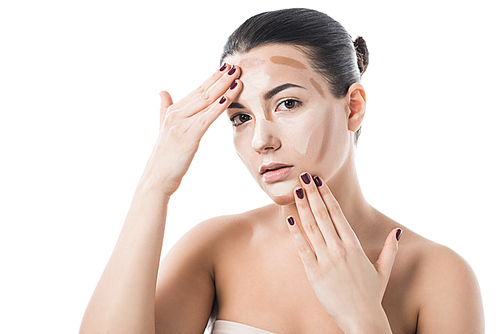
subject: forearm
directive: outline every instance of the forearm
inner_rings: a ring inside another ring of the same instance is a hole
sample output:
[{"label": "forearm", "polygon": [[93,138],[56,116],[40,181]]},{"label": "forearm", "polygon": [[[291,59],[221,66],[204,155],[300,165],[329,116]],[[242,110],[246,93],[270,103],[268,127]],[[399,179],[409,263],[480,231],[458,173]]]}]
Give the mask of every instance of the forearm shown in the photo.
[{"label": "forearm", "polygon": [[166,215],[169,196],[158,190],[145,181],[143,177],[136,190],[121,232],[114,250],[102,275],[87,308],[81,326],[80,333],[102,333],[106,332],[129,333],[154,333],[154,306],[156,283],[163,239]]}]

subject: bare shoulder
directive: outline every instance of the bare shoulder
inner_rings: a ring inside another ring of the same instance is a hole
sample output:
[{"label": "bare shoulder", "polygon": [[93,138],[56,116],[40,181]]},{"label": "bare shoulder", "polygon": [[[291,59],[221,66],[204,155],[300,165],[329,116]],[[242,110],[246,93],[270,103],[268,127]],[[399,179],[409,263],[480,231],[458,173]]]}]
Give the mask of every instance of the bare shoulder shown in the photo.
[{"label": "bare shoulder", "polygon": [[398,254],[398,260],[400,267],[412,273],[412,295],[418,306],[418,333],[484,333],[484,324],[482,302],[479,286],[475,275],[469,264],[459,255],[449,248],[429,240],[410,231],[406,236],[406,240],[401,242]]},{"label": "bare shoulder", "polygon": [[198,234],[209,235],[214,238],[223,238],[230,234],[237,233],[241,231],[242,228],[244,232],[247,228],[252,228],[259,219],[269,211],[272,210],[272,205],[269,205],[241,213],[230,215],[219,216],[208,219],[194,226],[189,233]]},{"label": "bare shoulder", "polygon": [[431,288],[440,284],[444,284],[449,285],[453,283],[460,284],[474,284],[477,282],[473,270],[464,258],[448,247],[442,245],[425,238],[413,232],[410,232],[400,244],[400,250],[403,255],[410,259],[412,264],[419,274],[421,281],[426,283],[423,288]]},{"label": "bare shoulder", "polygon": [[195,248],[204,252],[202,253],[212,256],[217,252],[233,243],[238,244],[244,239],[248,239],[252,237],[255,232],[258,228],[262,216],[273,209],[272,205],[237,214],[220,216],[208,219],[196,225],[182,237],[179,242],[185,244],[186,247]]},{"label": "bare shoulder", "polygon": [[251,238],[253,226],[252,222],[262,209],[237,215],[216,217],[205,221],[197,225],[187,232],[167,253],[162,262],[158,278],[155,299],[155,319],[157,331],[163,333],[190,333],[203,332],[211,312],[215,293],[215,268],[221,254],[227,253],[227,245],[231,245],[231,250],[238,249],[237,244],[244,238]]}]

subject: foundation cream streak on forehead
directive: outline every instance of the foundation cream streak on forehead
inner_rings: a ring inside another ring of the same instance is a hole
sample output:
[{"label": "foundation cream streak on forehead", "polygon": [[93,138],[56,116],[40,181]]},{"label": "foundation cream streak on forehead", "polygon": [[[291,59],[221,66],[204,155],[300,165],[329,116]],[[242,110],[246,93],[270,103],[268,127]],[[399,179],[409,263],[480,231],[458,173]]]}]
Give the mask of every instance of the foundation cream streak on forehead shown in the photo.
[{"label": "foundation cream streak on forehead", "polygon": [[286,57],[280,56],[272,56],[270,59],[271,62],[276,64],[289,66],[297,69],[302,70],[307,69],[306,65],[294,59]]},{"label": "foundation cream streak on forehead", "polygon": [[318,91],[322,98],[323,97],[324,99],[325,95],[324,92],[322,88],[319,83],[318,83],[312,78],[310,78],[310,81],[313,87]]},{"label": "foundation cream streak on forehead", "polygon": [[[270,58],[270,62],[281,65],[289,66],[296,69],[303,70],[307,69],[307,66],[300,62],[294,59],[286,57],[280,56],[274,56]],[[324,98],[325,96],[324,92],[320,85],[312,78],[310,78],[310,81],[313,87],[318,91],[320,95]]]},{"label": "foundation cream streak on forehead", "polygon": [[265,63],[265,61],[261,59],[255,58],[248,58],[240,61],[239,64],[237,64],[242,70],[247,69],[253,68],[261,65]]}]

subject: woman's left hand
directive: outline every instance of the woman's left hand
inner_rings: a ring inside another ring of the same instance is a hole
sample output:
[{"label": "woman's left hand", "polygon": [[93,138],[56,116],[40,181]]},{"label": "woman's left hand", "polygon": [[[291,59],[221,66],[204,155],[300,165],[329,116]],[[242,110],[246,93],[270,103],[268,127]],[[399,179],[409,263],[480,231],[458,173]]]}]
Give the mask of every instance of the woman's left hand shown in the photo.
[{"label": "woman's left hand", "polygon": [[357,237],[344,215],[339,205],[326,184],[317,177],[313,179],[307,172],[301,175],[302,188],[297,188],[294,194],[301,224],[296,224],[293,217],[288,217],[289,228],[295,244],[304,265],[307,276],[319,300],[325,309],[345,333],[357,332],[368,333],[392,333],[385,313],[381,304],[390,275],[398,247],[398,239],[400,233],[397,228],[391,231],[386,240],[378,260],[372,264],[364,252]]}]

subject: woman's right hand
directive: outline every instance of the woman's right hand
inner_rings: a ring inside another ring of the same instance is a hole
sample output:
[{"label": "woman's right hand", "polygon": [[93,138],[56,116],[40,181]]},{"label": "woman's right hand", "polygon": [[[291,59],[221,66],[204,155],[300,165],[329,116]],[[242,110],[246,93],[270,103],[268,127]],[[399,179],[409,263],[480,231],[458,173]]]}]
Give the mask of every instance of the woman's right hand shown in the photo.
[{"label": "woman's right hand", "polygon": [[169,196],[177,190],[183,177],[187,171],[199,146],[200,140],[210,126],[220,114],[226,110],[229,105],[239,93],[242,87],[241,81],[239,81],[240,71],[238,67],[225,64],[197,89],[180,101],[174,104],[169,94],[163,90],[160,94],[161,98],[160,117],[160,132],[152,154],[149,159],[142,179],[149,185],[155,187]]}]

